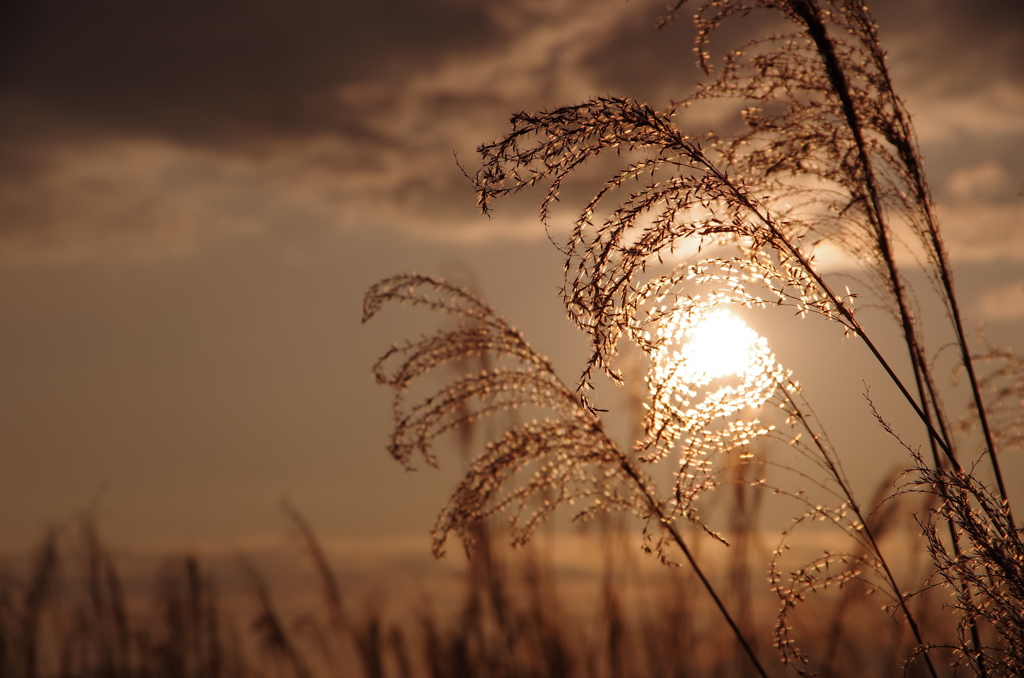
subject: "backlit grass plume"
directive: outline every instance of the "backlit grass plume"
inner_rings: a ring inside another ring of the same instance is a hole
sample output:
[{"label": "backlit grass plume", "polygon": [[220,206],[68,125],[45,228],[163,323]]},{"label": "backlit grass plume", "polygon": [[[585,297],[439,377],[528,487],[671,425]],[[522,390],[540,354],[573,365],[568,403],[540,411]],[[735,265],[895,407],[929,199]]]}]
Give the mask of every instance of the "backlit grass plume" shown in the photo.
[{"label": "backlit grass plume", "polygon": [[[395,427],[389,452],[405,465],[418,453],[429,465],[437,462],[430,448],[437,437],[499,410],[538,407],[546,417],[510,429],[478,455],[441,514],[434,529],[434,553],[442,555],[447,537],[452,531],[472,543],[474,525],[498,512],[509,512],[514,543],[525,543],[538,523],[560,505],[580,503],[576,518],[585,519],[602,510],[621,509],[635,512],[647,521],[648,548],[665,558],[666,543],[675,543],[693,566],[761,675],[767,676],[739,628],[699,568],[673,521],[677,504],[662,497],[635,460],[621,450],[605,433],[599,416],[556,376],[549,362],[527,344],[520,333],[468,291],[427,276],[407,275],[390,278],[372,287],[364,301],[364,321],[374,316],[386,301],[425,306],[458,317],[459,327],[391,348],[373,368],[378,381],[396,388]],[[405,405],[403,394],[413,381],[454,359],[489,353],[494,361],[492,369],[458,378],[410,408]]]},{"label": "backlit grass plume", "polygon": [[[782,610],[773,636],[784,660],[807,674],[815,661],[800,651],[786,620],[809,592],[857,580],[887,596],[895,619],[905,622],[916,639],[922,670],[937,677],[936,647],[953,648],[956,662],[982,675],[1018,675],[1024,671],[1020,533],[1009,504],[999,454],[1019,445],[1022,381],[1011,367],[980,372],[967,342],[952,273],[908,113],[892,84],[876,25],[863,2],[840,0],[715,0],[696,6],[698,63],[710,79],[690,95],[661,109],[629,98],[601,97],[551,110],[513,115],[507,134],[480,147],[481,167],[473,177],[484,213],[503,197],[533,188],[542,192],[539,215],[554,239],[552,205],[583,164],[616,165],[583,203],[560,248],[565,256],[562,299],[570,320],[589,337],[590,351],[575,387],[567,388],[515,330],[469,293],[434,279],[406,275],[380,282],[367,296],[365,319],[390,299],[422,305],[459,317],[460,327],[392,349],[375,368],[378,380],[398,389],[392,454],[405,464],[417,453],[434,463],[431,446],[439,435],[499,410],[526,407],[547,410],[548,418],[511,428],[478,457],[437,524],[438,551],[450,530],[465,535],[470,522],[503,510],[511,510],[514,538],[523,542],[537,522],[563,502],[582,501],[581,515],[612,507],[633,510],[659,529],[658,553],[673,543],[697,567],[675,524],[684,517],[717,534],[697,513],[698,497],[720,484],[734,452],[747,459],[755,439],[782,440],[769,462],[792,484],[773,487],[800,503],[796,524],[823,519],[845,531],[853,545],[790,573],[770,565]],[[791,373],[778,364],[766,340],[724,314],[732,307],[821,316],[864,344],[919,422],[898,432],[877,412],[878,421],[891,435],[894,460],[911,468],[911,485],[932,499],[920,547],[931,555],[935,582],[953,592],[959,639],[930,638],[913,615],[909,585],[899,581],[879,542],[878,502],[861,504],[843,471],[842,455],[857,454],[857,440],[832,444]],[[647,359],[647,400],[641,438],[623,452],[606,436],[590,394],[597,373],[623,383],[616,359],[626,341]],[[443,363],[482,352],[501,360],[492,371],[463,376],[408,409],[402,395],[412,382]],[[777,31],[752,40],[714,64],[707,47],[718,26],[758,9],[775,14]],[[726,323],[726,338],[748,337],[739,360],[726,369],[700,363],[694,349],[707,323]],[[692,127],[688,112],[710,100],[733,103],[740,131],[729,136]],[[841,288],[815,262],[824,248],[842,258],[856,289]],[[674,463],[672,488],[659,490],[642,472],[645,464]],[[852,303],[861,296],[888,317],[864,319]],[[894,347],[880,342],[890,320],[902,340]],[[947,372],[964,373],[959,389],[943,389]],[[835,502],[822,505],[804,493],[813,486]],[[687,2],[679,0],[660,21],[670,22]],[[733,623],[758,672],[766,671]],[[909,279],[921,271],[928,283],[912,289]],[[705,578],[704,583],[731,624],[732,619]]]},{"label": "backlit grass plume", "polygon": [[[574,392],[559,380],[547,359],[537,354],[511,325],[467,291],[431,277],[411,275],[394,277],[375,285],[365,297],[364,320],[371,318],[388,301],[427,306],[457,317],[459,326],[393,348],[379,360],[374,370],[377,380],[396,389],[395,408],[396,426],[390,447],[391,455],[408,466],[417,455],[433,466],[436,460],[431,447],[440,434],[470,425],[482,416],[507,409],[532,408],[545,412],[547,418],[512,428],[479,455],[440,517],[435,530],[435,553],[442,554],[447,535],[452,531],[467,539],[471,524],[500,511],[510,511],[515,542],[526,543],[534,526],[560,503],[580,503],[581,516],[609,508],[644,506],[636,494],[644,489],[623,481],[623,465],[630,463],[605,434],[600,419],[581,405]],[[452,360],[487,353],[494,358],[492,369],[460,377],[411,407],[406,407],[403,395],[413,381]]]}]

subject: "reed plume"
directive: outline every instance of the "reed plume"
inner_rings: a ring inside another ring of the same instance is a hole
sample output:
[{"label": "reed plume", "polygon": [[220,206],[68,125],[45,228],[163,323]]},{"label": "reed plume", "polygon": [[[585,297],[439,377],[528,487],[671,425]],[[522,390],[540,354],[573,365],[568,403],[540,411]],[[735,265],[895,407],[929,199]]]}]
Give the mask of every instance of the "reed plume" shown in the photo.
[{"label": "reed plume", "polygon": [[[893,87],[876,24],[862,0],[714,0],[696,8],[698,63],[710,80],[663,110],[626,97],[602,97],[545,111],[515,113],[504,136],[479,147],[481,167],[472,178],[484,213],[499,199],[534,187],[542,193],[538,215],[554,240],[553,205],[584,163],[611,159],[617,166],[585,201],[559,249],[565,255],[562,300],[571,322],[590,339],[590,352],[572,389],[558,380],[550,364],[488,306],[459,288],[422,276],[395,276],[367,293],[364,321],[390,301],[418,304],[461,318],[461,327],[393,348],[375,367],[377,380],[397,390],[391,454],[405,464],[417,453],[433,465],[435,439],[472,419],[510,408],[544,409],[549,418],[515,427],[484,449],[442,513],[435,531],[435,551],[440,554],[450,531],[467,538],[470,521],[508,510],[515,543],[524,543],[538,522],[561,504],[581,502],[580,518],[615,507],[644,517],[651,549],[665,559],[670,544],[695,562],[675,524],[682,517],[721,538],[699,515],[699,497],[721,484],[730,451],[749,459],[755,439],[781,440],[816,469],[810,476],[777,451],[771,464],[797,485],[772,487],[803,506],[794,524],[823,519],[843,530],[855,544],[787,574],[772,563],[773,586],[782,606],[774,638],[784,660],[806,674],[809,661],[791,635],[786,615],[811,592],[857,580],[889,596],[893,612],[912,630],[925,672],[936,677],[935,648],[949,647],[979,675],[1007,675],[1024,670],[1019,528],[1013,518],[999,457],[1020,444],[1022,382],[1012,357],[988,372],[968,344],[950,265],[908,111]],[[841,450],[858,441],[833,445],[792,373],[778,364],[766,340],[754,338],[746,367],[728,379],[695,371],[685,346],[695,328],[728,306],[820,316],[862,342],[919,420],[900,432],[877,415],[910,473],[908,486],[932,496],[936,507],[922,517],[923,545],[934,561],[934,581],[953,591],[960,635],[957,641],[927,639],[911,608],[912,598],[881,547],[872,505],[861,504],[843,470]],[[616,361],[624,341],[646,355],[648,396],[641,437],[624,451],[606,436],[591,393],[598,372],[623,383]],[[483,352],[501,359],[504,366],[459,378],[410,408],[402,398],[409,385],[440,364]],[[715,64],[708,45],[719,26],[755,10],[772,11],[782,28],[728,52]],[[733,102],[742,130],[732,136],[690,128],[687,112],[710,101]],[[817,257],[826,248],[841,255],[855,289],[818,267]],[[676,466],[670,490],[656,487],[642,469],[674,456]],[[902,340],[894,349],[881,341],[888,320],[860,313],[858,297],[883,310]],[[948,406],[945,370],[967,376],[951,399],[967,402],[963,416]],[[835,503],[819,504],[805,492],[812,484]],[[672,22],[687,2],[679,0],[659,21]],[[708,581],[704,582],[725,618],[733,620]],[[767,405],[776,405],[782,417],[763,421]],[[928,283],[914,288],[909,281],[920,270]]]}]

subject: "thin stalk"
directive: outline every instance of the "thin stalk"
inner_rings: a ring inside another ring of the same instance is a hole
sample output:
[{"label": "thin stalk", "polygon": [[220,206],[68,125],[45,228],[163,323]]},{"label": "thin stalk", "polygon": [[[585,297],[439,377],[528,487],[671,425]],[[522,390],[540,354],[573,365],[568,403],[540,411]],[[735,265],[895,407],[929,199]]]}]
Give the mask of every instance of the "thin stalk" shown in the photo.
[{"label": "thin stalk", "polygon": [[[930,443],[938,472],[942,470],[935,448],[934,428],[929,409],[933,410],[950,446],[953,442],[948,433],[945,420],[938,402],[938,395],[931,377],[912,315],[909,310],[900,274],[895,264],[884,219],[882,206],[872,164],[845,74],[841,67],[832,42],[817,10],[817,5],[805,0],[792,3],[794,9],[803,20],[823,60],[835,93],[839,97],[847,124],[853,135],[870,200],[869,218],[875,224],[879,248],[884,260],[897,304],[917,387],[927,419],[924,423],[930,434]],[[967,370],[998,486],[1005,505],[1009,507],[997,456],[974,372],[973,363],[967,350],[960,316],[944,251],[929,210],[925,209],[934,251],[954,324],[964,364]],[[908,153],[903,158],[916,182],[918,204],[927,207],[922,177],[915,164],[907,163]],[[980,649],[980,636],[976,623],[971,621],[971,634],[974,647]],[[955,553],[959,553],[959,545],[952,520],[947,520]],[[978,667],[983,678],[988,673],[979,658]],[[886,85],[890,84],[884,62],[880,62],[880,70],[886,75]],[[950,447],[948,454],[956,465],[955,453]],[[903,119],[895,105],[901,124]]]},{"label": "thin stalk", "polygon": [[670,535],[682,552],[728,624],[736,638],[762,678],[768,678],[768,675],[745,636],[701,568],[679,532],[669,518],[665,516],[659,504],[631,463],[623,455],[620,466],[638,486],[644,495],[650,509],[657,517],[659,523]]},{"label": "thin stalk", "polygon": [[1013,519],[1008,496],[997,454],[993,436],[981,393],[972,358],[966,345],[962,320],[949,272],[945,266],[940,266],[940,273],[951,307],[951,315],[955,326],[963,363],[968,375],[974,401],[987,446],[988,455],[992,465],[1000,497],[1004,504],[1009,515],[1011,524],[1017,525]]},{"label": "thin stalk", "polygon": [[680,146],[717,179],[730,190],[737,201],[769,229],[773,238],[782,251],[793,257],[811,277],[835,308],[842,318],[843,324],[861,339],[927,428],[930,435],[958,471],[962,469],[951,448],[944,438],[935,428],[927,414],[911,393],[865,330],[855,318],[853,313],[814,268],[800,249],[792,244],[767,213],[763,213],[747,193],[737,186],[705,156],[702,150],[690,144],[684,140],[680,140]]},{"label": "thin stalk", "polygon": [[[930,387],[927,397],[922,376],[928,369],[919,339],[913,316],[907,303],[906,291],[894,257],[882,201],[861,125],[845,73],[835,52],[834,45],[820,16],[817,5],[809,0],[797,0],[790,5],[803,22],[824,63],[825,69],[834,91],[840,101],[847,126],[852,134],[863,176],[862,181],[867,193],[867,216],[874,229],[879,252],[883,260],[893,296],[898,306],[899,318],[920,395],[925,423],[930,435],[935,431],[929,410],[929,400],[938,413],[935,391]],[[952,445],[951,439],[946,438],[947,445]],[[931,387],[931,380],[927,378],[927,383]],[[954,456],[950,448],[950,457]]]},{"label": "thin stalk", "polygon": [[[635,484],[643,495],[652,514],[656,516],[660,525],[669,533],[686,558],[730,628],[759,675],[763,678],[770,678],[762,665],[752,647],[713,586],[706,576],[678,531],[662,510],[661,505],[630,460],[615,445],[611,444],[621,468]],[[561,383],[550,364],[545,361],[543,368]],[[594,423],[606,438],[600,419],[595,418]],[[570,390],[563,385],[566,395],[571,401],[576,402]],[[589,412],[586,403],[582,403],[584,410]]]},{"label": "thin stalk", "polygon": [[[811,437],[814,443],[862,527],[861,531],[868,541],[869,548],[881,565],[890,589],[896,598],[919,645],[925,648],[925,643],[918,624],[907,603],[907,598],[897,584],[896,579],[875,538],[871,529],[842,473],[818,434],[814,431],[802,410],[792,397],[786,385],[779,383],[779,388],[792,408],[793,413]],[[937,673],[928,652],[924,650],[923,655],[932,678],[937,678]]]},{"label": "thin stalk", "polygon": [[[1010,506],[986,409],[984,405],[971,354],[968,348],[961,314],[946,250],[932,211],[930,193],[920,166],[920,158],[915,145],[913,132],[895,94],[888,71],[884,64],[884,56],[876,53],[875,57],[886,88],[894,102],[892,109],[902,133],[901,143],[898,147],[903,162],[913,179],[917,202],[921,207],[927,226],[927,232],[948,305],[948,314],[953,323],[963,364],[968,374],[971,389],[1000,496],[1010,513]],[[873,46],[880,43],[870,22],[865,22],[871,34]],[[1012,524],[1016,523],[1009,512]]]}]

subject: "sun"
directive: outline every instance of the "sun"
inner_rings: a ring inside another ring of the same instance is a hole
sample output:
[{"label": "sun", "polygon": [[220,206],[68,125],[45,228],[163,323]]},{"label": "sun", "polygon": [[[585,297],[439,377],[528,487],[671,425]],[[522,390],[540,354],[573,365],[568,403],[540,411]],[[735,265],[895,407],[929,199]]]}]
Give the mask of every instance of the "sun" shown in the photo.
[{"label": "sun", "polygon": [[729,309],[695,304],[665,315],[656,326],[656,346],[653,352],[648,381],[653,398],[652,408],[655,419],[662,420],[666,417],[688,422],[698,428],[718,418],[761,407],[776,390],[782,373],[766,340]]},{"label": "sun", "polygon": [[685,341],[679,352],[679,357],[686,365],[689,372],[697,383],[706,383],[716,379],[744,375],[753,369],[758,361],[761,337],[741,319],[727,309],[716,309],[706,314],[688,329],[683,330]]}]

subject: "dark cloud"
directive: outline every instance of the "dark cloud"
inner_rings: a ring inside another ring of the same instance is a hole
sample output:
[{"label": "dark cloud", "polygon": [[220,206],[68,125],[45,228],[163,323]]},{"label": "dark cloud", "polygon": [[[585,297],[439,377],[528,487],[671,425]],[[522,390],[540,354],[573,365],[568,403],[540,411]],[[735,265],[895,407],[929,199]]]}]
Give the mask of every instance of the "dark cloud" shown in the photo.
[{"label": "dark cloud", "polygon": [[[511,111],[573,103],[595,94],[630,95],[662,105],[689,92],[699,75],[693,64],[692,29],[685,15],[659,32],[652,27],[664,4],[658,0],[403,0],[387,3],[324,1],[221,0],[201,3],[164,0],[8,0],[0,5],[0,230],[30,247],[57,247],[73,234],[78,252],[97,234],[96,243],[131,232],[139,238],[187,232],[189,243],[217,233],[266,233],[299,220],[332,229],[380,225],[440,227],[446,238],[476,220],[469,185],[451,156],[454,150],[472,168],[474,146],[500,134]],[[957,156],[980,166],[995,152],[1011,177],[1017,172],[1014,107],[1024,81],[1023,4],[1015,1],[908,0],[876,7],[899,87],[908,98],[929,153],[940,161],[934,170],[939,189],[958,171]],[[716,45],[727,48],[762,26],[766,13],[755,13],[717,38]],[[500,211],[511,223],[528,217],[526,207]],[[963,129],[963,145],[945,143]]]},{"label": "dark cloud", "polygon": [[458,1],[387,3],[332,2],[327,0],[301,0],[285,3],[244,0],[197,2],[106,0],[79,2],[71,0],[7,3],[0,40],[5,44],[0,89],[7,96],[24,97],[121,132],[140,131],[213,144],[255,133],[280,135],[331,130],[361,132],[359,121],[332,99],[336,87],[355,80],[373,79],[392,71],[414,71],[428,66],[445,53],[473,51],[496,37],[484,4]]},{"label": "dark cloud", "polygon": [[[338,103],[338,90],[354,82],[386,82],[397,87],[446,61],[481,59],[504,52],[522,34],[580,11],[580,3],[554,3],[563,9],[546,12],[539,3],[476,2],[458,0],[369,3],[305,0],[280,4],[269,0],[221,0],[215,3],[117,0],[14,0],[0,5],[0,96],[28,99],[118,133],[149,132],[191,142],[218,144],[253,135],[284,135],[328,132],[369,135],[368,110]],[[918,0],[878,6],[884,37],[909,55],[896,69],[948,88],[977,87],[994,78],[1024,76],[1024,4],[1013,0],[981,0],[967,4],[953,0]],[[585,62],[601,92],[632,93],[646,99],[663,95],[668,82],[684,93],[693,78],[690,28],[684,17],[658,34],[651,28],[657,7],[642,3],[600,41],[589,46]],[[560,50],[552,48],[546,68],[537,73],[535,92],[522,106],[559,94],[543,76],[559,71]],[[437,112],[444,115],[445,92],[438,92]]]},{"label": "dark cloud", "polygon": [[876,3],[876,15],[880,21],[882,39],[899,60],[892,63],[893,70],[906,76],[906,80],[919,87],[933,87],[936,93],[951,96],[968,94],[1002,80],[1012,80],[1019,85],[1024,79],[1024,4],[1016,0],[975,0],[971,2],[956,0],[911,0],[903,2]]},{"label": "dark cloud", "polygon": [[[557,104],[591,95],[595,85],[586,61],[626,28],[652,24],[656,12],[622,2],[601,1],[582,14],[580,1],[522,2],[451,0],[437,2],[345,3],[311,0],[289,3],[225,1],[213,4],[103,0],[87,3],[46,0],[4,4],[0,101],[0,231],[18,240],[13,249],[59,247],[74,239],[74,257],[88,256],[87,242],[104,243],[125,233],[143,243],[147,234],[185,232],[189,243],[206,233],[263,233],[296,219],[333,226],[400,225],[464,223],[474,215],[472,194],[451,153],[471,154],[476,145],[498,133],[511,110]],[[259,215],[251,215],[251,204],[264,206]]]}]

